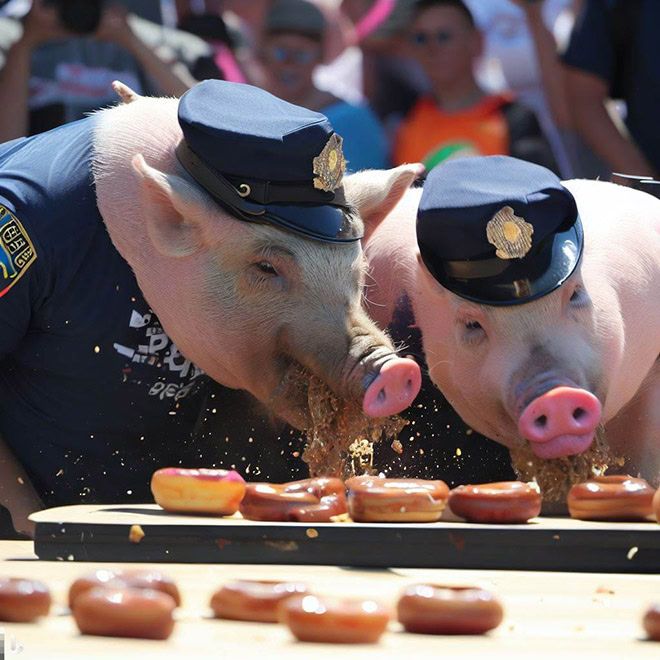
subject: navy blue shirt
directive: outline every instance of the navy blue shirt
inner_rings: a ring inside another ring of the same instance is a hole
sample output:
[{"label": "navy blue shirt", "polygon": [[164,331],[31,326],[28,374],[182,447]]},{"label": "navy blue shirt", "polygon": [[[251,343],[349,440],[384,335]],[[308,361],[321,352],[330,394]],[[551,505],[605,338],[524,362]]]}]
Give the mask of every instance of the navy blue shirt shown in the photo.
[{"label": "navy blue shirt", "polygon": [[24,466],[46,504],[127,499],[148,500],[149,477],[155,468],[179,463],[201,410],[201,384],[208,378],[184,357],[168,338],[140,292],[132,270],[113,245],[97,208],[91,169],[91,133],[95,118],[88,118],[30,138],[16,140],[0,146],[0,432]]},{"label": "navy blue shirt", "polygon": [[633,139],[656,170],[660,171],[660,131],[658,127],[657,110],[660,105],[660,41],[657,34],[660,23],[660,2],[656,0],[587,0],[585,7],[574,28],[568,48],[563,57],[564,63],[595,75],[608,82],[611,98],[624,100],[627,105],[626,124]]}]

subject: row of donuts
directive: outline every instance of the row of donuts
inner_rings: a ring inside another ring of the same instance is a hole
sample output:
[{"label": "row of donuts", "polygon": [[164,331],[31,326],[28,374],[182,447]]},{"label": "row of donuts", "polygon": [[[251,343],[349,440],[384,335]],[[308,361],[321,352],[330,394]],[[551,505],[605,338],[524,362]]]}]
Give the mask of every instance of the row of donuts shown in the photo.
[{"label": "row of donuts", "polygon": [[[327,643],[376,643],[386,630],[391,619],[390,609],[371,599],[332,598],[313,594],[303,582],[249,580],[232,580],[215,592],[209,602],[215,618],[268,623],[284,623],[299,641]],[[72,583],[69,590],[69,606],[80,632],[85,634],[163,640],[171,636],[175,623],[173,612],[181,603],[179,589],[171,579],[159,571],[127,571],[102,569],[82,576]],[[476,587],[412,584],[403,591],[396,604],[396,618],[407,632],[440,635],[483,634],[497,627],[503,619],[503,607],[490,591]],[[0,620],[27,623],[47,615],[52,605],[49,589],[41,582],[17,578],[0,578]],[[660,641],[660,604],[646,610],[642,623],[649,640]]]},{"label": "row of donuts", "polygon": [[[154,472],[150,486],[156,502],[165,510],[178,513],[232,515],[238,510],[244,519],[280,522],[332,522],[348,518],[356,522],[438,522],[447,504],[453,514],[470,522],[485,523],[523,523],[540,514],[542,499],[537,484],[513,481],[459,486],[450,491],[446,483],[440,480],[406,479],[392,479],[374,476],[351,477],[345,482],[335,477],[319,477],[279,484],[246,481],[234,470],[166,468]],[[646,480],[625,475],[595,476],[571,488],[567,500],[569,511],[572,517],[585,520],[660,520],[660,489],[656,492]]]}]

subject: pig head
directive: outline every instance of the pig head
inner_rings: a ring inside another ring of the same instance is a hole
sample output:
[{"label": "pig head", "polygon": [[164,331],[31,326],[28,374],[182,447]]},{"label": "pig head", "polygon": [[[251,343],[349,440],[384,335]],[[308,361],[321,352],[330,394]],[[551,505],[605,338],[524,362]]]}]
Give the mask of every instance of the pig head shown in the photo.
[{"label": "pig head", "polygon": [[415,239],[415,211],[421,192],[412,189],[374,234],[366,250],[377,285],[369,289],[370,312],[383,326],[389,322],[397,299],[404,292],[409,295],[422,338],[430,377],[467,424],[482,434],[511,448],[527,447],[525,455],[539,462],[585,456],[594,449],[596,430],[615,455],[626,458],[625,471],[640,473],[657,483],[660,472],[660,222],[660,202],[649,195],[604,182],[571,181],[564,184],[575,196],[585,232],[585,247],[579,267],[562,286],[539,299],[522,305],[497,307],[472,303],[444,289],[428,272],[420,258]]},{"label": "pig head", "polygon": [[[388,337],[370,320],[361,306],[367,265],[359,242],[336,244],[311,240],[266,224],[256,224],[238,220],[220,208],[181,168],[173,151],[182,137],[177,121],[177,100],[136,97],[129,103],[98,113],[94,142],[94,175],[98,206],[114,244],[133,269],[144,296],[183,355],[224,386],[248,390],[278,416],[300,428],[308,422],[306,402],[291,375],[300,367],[323,380],[338,397],[361,401],[366,415],[386,416],[404,410],[416,396],[422,378],[415,362],[398,357]],[[348,219],[356,231],[372,231],[402,196],[419,171],[419,166],[406,166],[372,175],[377,184],[361,191],[360,186],[349,186],[355,213]]]}]

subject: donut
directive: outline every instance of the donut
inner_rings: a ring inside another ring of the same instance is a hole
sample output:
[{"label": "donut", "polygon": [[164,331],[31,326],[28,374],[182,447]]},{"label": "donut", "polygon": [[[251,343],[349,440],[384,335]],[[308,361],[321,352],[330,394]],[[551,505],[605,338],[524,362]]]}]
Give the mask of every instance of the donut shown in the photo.
[{"label": "donut", "polygon": [[649,639],[655,641],[660,641],[660,604],[655,604],[648,609],[645,614],[643,620],[643,626]]},{"label": "donut", "polygon": [[279,603],[293,596],[308,593],[306,585],[298,582],[267,581],[249,580],[233,580],[214,593],[211,599],[210,605],[216,618],[261,622],[271,622],[276,623],[278,619],[277,611]]},{"label": "donut", "polygon": [[660,524],[660,487],[656,492],[652,501],[652,504],[656,519]]},{"label": "donut", "polygon": [[655,491],[644,479],[634,478],[628,475],[612,475],[595,477],[587,481],[573,486],[568,493],[567,502],[570,515],[574,518],[585,520],[634,521],[650,519],[653,515],[653,499]]},{"label": "donut", "polygon": [[165,510],[175,512],[221,515],[233,515],[237,510],[239,504],[245,493],[245,481],[236,471],[217,469],[198,469],[164,468],[156,471],[152,476],[151,488],[155,501]]},{"label": "donut", "polygon": [[93,588],[77,596],[74,601],[72,613],[80,632],[85,634],[152,639],[167,639],[173,630],[174,622],[172,614],[176,606],[174,599],[169,595],[157,590],[106,586]]},{"label": "donut", "polygon": [[329,522],[331,517],[345,513],[347,508],[344,483],[338,478],[319,477],[280,484],[257,483],[255,482],[246,484],[246,493],[239,507],[242,517],[253,520],[284,522],[288,521],[307,522]]},{"label": "donut", "polygon": [[73,603],[78,596],[95,587],[102,587],[121,588],[128,587],[138,589],[152,589],[168,594],[174,599],[176,606],[180,606],[181,600],[179,589],[169,577],[159,571],[142,569],[131,571],[100,569],[79,578],[72,583],[69,590],[69,607],[73,610]]},{"label": "donut", "polygon": [[429,634],[482,634],[498,626],[503,619],[503,608],[489,591],[472,587],[461,587],[426,584],[416,584],[408,587],[397,602],[397,615],[399,621],[407,632]]},{"label": "donut", "polygon": [[42,582],[31,579],[0,577],[0,621],[20,623],[32,622],[39,617],[48,615],[51,603],[51,597],[48,587]]},{"label": "donut", "polygon": [[517,481],[509,481],[482,484],[478,485],[461,485],[449,491],[448,506],[454,514],[470,522],[483,523],[525,523],[531,518],[538,516],[541,510],[542,500],[538,487],[534,484]]},{"label": "donut", "polygon": [[360,476],[347,479],[349,515],[356,522],[433,522],[439,519],[444,508],[449,492],[448,486],[442,480],[402,479],[393,479],[369,476]]},{"label": "donut", "polygon": [[292,633],[299,641],[329,643],[376,643],[386,629],[390,616],[389,611],[373,600],[360,600],[319,597],[311,595],[302,595],[289,598],[280,604],[278,611],[280,622],[288,626]]},{"label": "donut", "polygon": [[69,609],[73,609],[73,603],[78,596],[95,587],[101,587],[109,585],[117,586],[121,582],[116,582],[117,578],[124,573],[122,570],[116,570],[100,569],[84,575],[76,579],[70,586],[68,596]]}]

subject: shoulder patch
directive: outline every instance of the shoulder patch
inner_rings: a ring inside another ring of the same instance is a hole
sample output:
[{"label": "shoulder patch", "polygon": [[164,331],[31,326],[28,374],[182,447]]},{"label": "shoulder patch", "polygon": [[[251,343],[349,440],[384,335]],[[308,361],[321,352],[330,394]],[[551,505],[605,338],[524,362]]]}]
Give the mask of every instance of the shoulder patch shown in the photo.
[{"label": "shoulder patch", "polygon": [[37,258],[37,254],[31,241],[21,222],[4,206],[0,204],[0,298],[4,295],[20,278]]}]

